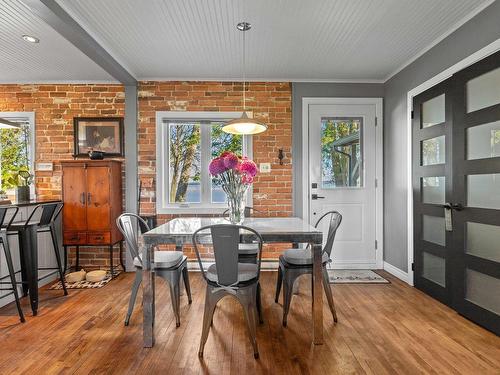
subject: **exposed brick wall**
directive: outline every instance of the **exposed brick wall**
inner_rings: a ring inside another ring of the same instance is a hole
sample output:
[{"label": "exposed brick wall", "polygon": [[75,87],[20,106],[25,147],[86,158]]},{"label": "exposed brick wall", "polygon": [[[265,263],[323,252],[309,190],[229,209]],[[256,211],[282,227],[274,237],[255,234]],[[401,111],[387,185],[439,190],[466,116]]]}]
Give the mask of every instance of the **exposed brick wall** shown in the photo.
[{"label": "exposed brick wall", "polygon": [[[8,84],[0,86],[0,112],[35,112],[36,135],[35,140],[36,145],[35,162],[54,162],[54,172],[37,172],[35,183],[37,198],[61,198],[61,168],[58,161],[72,158],[73,150],[73,117],[114,116],[124,116],[124,87],[120,85],[86,84],[37,84],[23,85]],[[94,248],[83,249],[81,264],[85,266],[104,266],[108,264],[108,252],[102,249]]]},{"label": "exposed brick wall", "polygon": [[[292,181],[291,148],[292,140],[291,117],[291,87],[290,83],[256,82],[246,85],[247,110],[252,111],[255,118],[264,122],[269,126],[267,131],[253,137],[253,158],[257,164],[270,161],[272,169],[271,174],[261,174],[256,178],[253,188],[254,207],[269,216],[292,216]],[[141,214],[154,214],[155,210],[156,144],[156,111],[242,111],[242,82],[158,82],[140,82],[138,93],[139,99],[139,175],[143,183],[143,192],[141,202]],[[266,247],[265,257],[277,257],[278,246]],[[285,157],[283,166],[279,164],[278,153],[279,148],[283,149]],[[164,222],[175,215],[159,215],[159,222]],[[192,257],[193,253],[188,250],[187,253]]]}]

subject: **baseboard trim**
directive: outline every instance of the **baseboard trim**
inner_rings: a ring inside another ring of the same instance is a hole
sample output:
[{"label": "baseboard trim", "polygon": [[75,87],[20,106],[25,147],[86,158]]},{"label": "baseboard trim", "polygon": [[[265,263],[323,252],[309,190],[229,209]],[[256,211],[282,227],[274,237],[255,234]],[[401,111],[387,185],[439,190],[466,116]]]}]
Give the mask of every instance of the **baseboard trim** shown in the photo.
[{"label": "baseboard trim", "polygon": [[403,281],[408,284],[412,285],[410,282],[408,273],[403,271],[396,267],[384,261],[383,265],[383,269],[392,275]]}]

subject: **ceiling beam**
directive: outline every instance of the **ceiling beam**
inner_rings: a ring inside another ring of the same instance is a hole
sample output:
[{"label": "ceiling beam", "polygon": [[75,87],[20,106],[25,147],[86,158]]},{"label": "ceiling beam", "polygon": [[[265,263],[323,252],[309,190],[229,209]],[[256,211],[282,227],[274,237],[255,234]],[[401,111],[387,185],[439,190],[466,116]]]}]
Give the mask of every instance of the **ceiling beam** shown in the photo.
[{"label": "ceiling beam", "polygon": [[118,81],[126,85],[137,85],[137,80],[117,61],[89,34],[54,0],[22,0],[32,11],[35,15],[44,21],[61,35]]}]

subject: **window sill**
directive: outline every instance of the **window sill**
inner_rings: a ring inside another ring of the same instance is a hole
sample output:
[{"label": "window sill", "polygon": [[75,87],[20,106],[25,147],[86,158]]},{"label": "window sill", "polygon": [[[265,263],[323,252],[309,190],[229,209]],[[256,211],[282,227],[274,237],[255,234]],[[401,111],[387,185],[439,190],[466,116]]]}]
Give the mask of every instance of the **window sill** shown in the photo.
[{"label": "window sill", "polygon": [[207,206],[203,207],[196,206],[186,207],[173,206],[169,207],[157,207],[157,214],[191,214],[195,215],[204,214],[216,214],[221,215],[228,208],[225,205],[221,207],[211,207]]}]

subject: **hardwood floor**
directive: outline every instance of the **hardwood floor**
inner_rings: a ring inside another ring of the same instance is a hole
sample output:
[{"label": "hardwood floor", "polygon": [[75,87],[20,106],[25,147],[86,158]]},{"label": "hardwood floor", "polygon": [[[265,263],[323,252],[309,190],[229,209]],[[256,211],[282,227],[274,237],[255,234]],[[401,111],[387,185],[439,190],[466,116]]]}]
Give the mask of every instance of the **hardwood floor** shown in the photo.
[{"label": "hardwood floor", "polygon": [[70,290],[70,295],[64,298],[60,291],[41,290],[39,315],[32,318],[26,298],[22,307],[28,316],[25,324],[19,323],[13,304],[0,309],[0,374],[50,374],[54,373],[103,374],[175,374],[179,373],[242,374],[266,373],[291,375],[311,373],[332,374],[408,374],[421,373],[500,374],[500,338],[463,318],[447,307],[385,273],[391,284],[333,285],[333,292],[340,321],[335,325],[325,302],[325,345],[311,346],[310,290],[308,281],[303,279],[299,294],[293,297],[287,328],[281,326],[282,307],[274,302],[276,272],[263,272],[262,277],[265,324],[258,327],[259,360],[254,360],[241,309],[232,299],[224,299],[217,310],[203,360],[197,356],[203,314],[204,284],[199,273],[190,273],[193,303],[190,307],[185,296],[181,296],[181,327],[176,329],[168,291],[161,280],[157,280],[156,346],[151,349],[142,349],[142,311],[139,301],[128,328],[123,325],[133,274],[123,275],[103,288],[92,290]]}]

